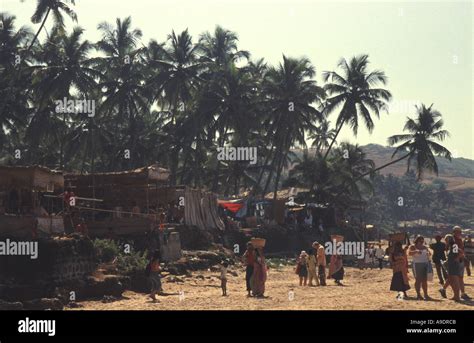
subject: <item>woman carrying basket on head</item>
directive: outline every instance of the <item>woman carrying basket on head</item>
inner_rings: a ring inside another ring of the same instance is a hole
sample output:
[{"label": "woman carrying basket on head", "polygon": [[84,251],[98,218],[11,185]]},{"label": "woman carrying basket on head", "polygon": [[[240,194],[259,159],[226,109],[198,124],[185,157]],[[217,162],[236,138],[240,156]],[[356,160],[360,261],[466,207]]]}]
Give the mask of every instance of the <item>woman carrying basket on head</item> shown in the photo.
[{"label": "woman carrying basket on head", "polygon": [[265,284],[267,277],[267,267],[265,259],[263,252],[263,245],[258,245],[253,242],[251,243],[255,246],[255,257],[253,275],[251,280],[252,288],[252,293],[254,297],[263,297],[265,292]]}]

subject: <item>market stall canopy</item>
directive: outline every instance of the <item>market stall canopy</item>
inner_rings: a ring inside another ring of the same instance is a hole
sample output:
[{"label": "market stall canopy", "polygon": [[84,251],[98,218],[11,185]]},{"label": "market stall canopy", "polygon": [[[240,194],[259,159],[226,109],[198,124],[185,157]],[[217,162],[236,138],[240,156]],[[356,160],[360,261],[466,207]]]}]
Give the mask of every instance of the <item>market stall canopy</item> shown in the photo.
[{"label": "market stall canopy", "polygon": [[0,189],[23,188],[38,191],[45,191],[52,192],[58,189],[62,189],[64,185],[64,177],[61,171],[54,170],[41,166],[0,166]]},{"label": "market stall canopy", "polygon": [[157,165],[152,165],[132,170],[117,172],[109,172],[89,174],[65,174],[66,187],[72,184],[78,187],[92,185],[93,180],[96,185],[100,185],[101,187],[118,185],[122,186],[129,185],[142,185],[158,183],[167,183],[169,179],[170,173],[169,169],[162,168]]},{"label": "market stall canopy", "polygon": [[236,200],[218,200],[218,205],[234,213],[236,213],[241,209],[244,207],[244,203],[243,199],[238,199]]}]

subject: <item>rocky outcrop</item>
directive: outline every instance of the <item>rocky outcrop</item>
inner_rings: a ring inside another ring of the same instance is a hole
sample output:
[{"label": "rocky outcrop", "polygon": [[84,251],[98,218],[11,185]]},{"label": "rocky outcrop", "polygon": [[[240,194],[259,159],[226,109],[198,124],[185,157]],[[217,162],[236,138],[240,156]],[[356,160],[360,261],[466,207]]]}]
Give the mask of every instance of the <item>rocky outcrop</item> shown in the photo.
[{"label": "rocky outcrop", "polygon": [[64,307],[63,303],[58,299],[56,298],[39,298],[41,299],[36,299],[28,301],[23,302],[23,308],[26,310],[62,310]]},{"label": "rocky outcrop", "polygon": [[1,300],[0,301],[0,311],[10,311],[23,310],[23,304],[20,302],[9,302]]}]

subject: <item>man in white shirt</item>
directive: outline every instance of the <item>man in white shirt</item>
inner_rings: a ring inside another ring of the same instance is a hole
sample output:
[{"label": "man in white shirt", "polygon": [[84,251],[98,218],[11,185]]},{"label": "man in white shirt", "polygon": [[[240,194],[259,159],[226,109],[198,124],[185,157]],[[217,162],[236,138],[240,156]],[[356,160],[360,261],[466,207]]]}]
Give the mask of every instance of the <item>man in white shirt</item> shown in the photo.
[{"label": "man in white shirt", "polygon": [[378,261],[379,265],[379,269],[382,270],[383,268],[383,261],[385,254],[385,252],[383,248],[382,250],[382,245],[380,244],[379,243],[378,248],[375,249],[375,257]]}]

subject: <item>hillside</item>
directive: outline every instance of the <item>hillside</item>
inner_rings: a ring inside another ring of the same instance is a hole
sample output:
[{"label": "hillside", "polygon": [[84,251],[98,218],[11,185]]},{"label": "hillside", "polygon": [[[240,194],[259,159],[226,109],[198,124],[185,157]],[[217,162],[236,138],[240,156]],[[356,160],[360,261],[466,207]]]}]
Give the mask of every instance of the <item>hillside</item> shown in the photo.
[{"label": "hillside", "polygon": [[[451,177],[474,178],[474,160],[463,158],[453,158],[452,161],[442,158],[436,158],[439,169],[439,177]],[[375,144],[370,144],[361,147],[367,154],[369,158],[373,159],[377,166],[381,165],[390,161],[394,149],[390,147],[386,147]],[[406,163],[401,162],[393,165],[381,170],[381,174],[386,174],[403,175],[406,171]]]},{"label": "hillside", "polygon": [[[454,158],[450,161],[443,158],[436,158],[439,170],[439,176],[427,173],[426,172],[424,182],[432,182],[434,179],[439,178],[444,180],[448,183],[447,188],[450,190],[474,189],[474,160],[463,158]],[[375,144],[369,144],[360,147],[366,152],[368,158],[372,159],[377,167],[392,161],[393,148]],[[401,176],[405,174],[407,170],[407,165],[406,161],[399,161],[401,162],[389,166],[379,171],[383,175],[391,174],[397,176]],[[299,157],[301,157],[303,153],[303,149],[294,149],[293,152]],[[314,155],[314,151],[312,149],[308,149],[310,155]],[[401,155],[397,154],[394,158]]]}]

